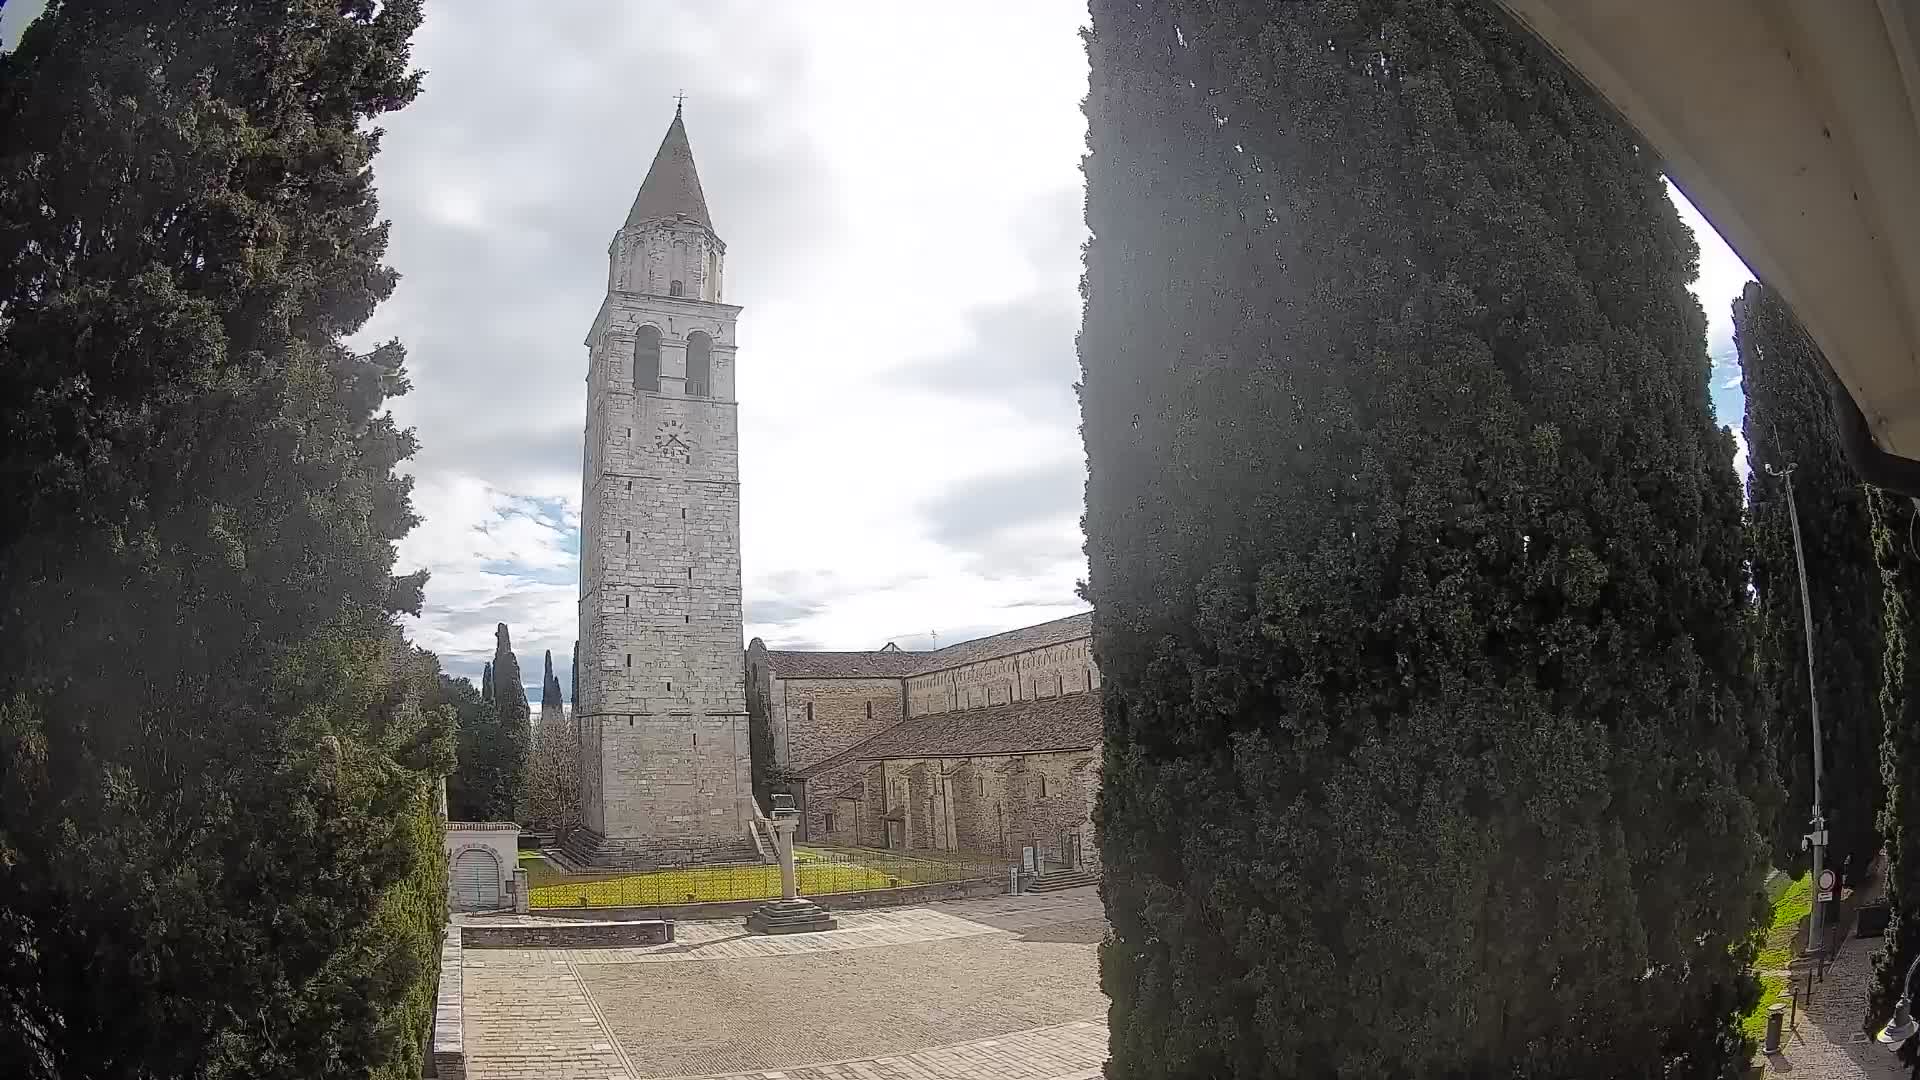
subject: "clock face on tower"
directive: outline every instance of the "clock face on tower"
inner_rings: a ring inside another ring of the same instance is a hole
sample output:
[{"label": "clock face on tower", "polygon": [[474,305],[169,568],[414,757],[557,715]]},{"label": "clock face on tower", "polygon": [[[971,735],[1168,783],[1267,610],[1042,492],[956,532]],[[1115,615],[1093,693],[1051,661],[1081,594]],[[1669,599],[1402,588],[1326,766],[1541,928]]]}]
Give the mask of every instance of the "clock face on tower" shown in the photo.
[{"label": "clock face on tower", "polygon": [[656,430],[653,441],[654,452],[667,460],[684,464],[689,461],[693,444],[691,433],[676,418],[667,418],[661,422]]}]

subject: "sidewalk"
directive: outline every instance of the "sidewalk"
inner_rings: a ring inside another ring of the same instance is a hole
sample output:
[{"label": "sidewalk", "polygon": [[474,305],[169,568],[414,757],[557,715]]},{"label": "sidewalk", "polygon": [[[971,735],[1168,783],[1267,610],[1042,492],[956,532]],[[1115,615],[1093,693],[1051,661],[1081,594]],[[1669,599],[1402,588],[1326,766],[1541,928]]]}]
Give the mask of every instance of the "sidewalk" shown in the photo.
[{"label": "sidewalk", "polygon": [[[1814,982],[1811,1001],[1803,1001],[1794,1030],[1783,1033],[1782,1052],[1771,1057],[1756,1055],[1755,1064],[1763,1066],[1764,1077],[1793,1077],[1797,1080],[1887,1080],[1908,1075],[1892,1053],[1861,1029],[1872,979],[1873,957],[1883,945],[1883,938],[1857,938],[1850,935],[1844,938],[1823,980]],[[1878,881],[1869,887],[1877,893]]]}]

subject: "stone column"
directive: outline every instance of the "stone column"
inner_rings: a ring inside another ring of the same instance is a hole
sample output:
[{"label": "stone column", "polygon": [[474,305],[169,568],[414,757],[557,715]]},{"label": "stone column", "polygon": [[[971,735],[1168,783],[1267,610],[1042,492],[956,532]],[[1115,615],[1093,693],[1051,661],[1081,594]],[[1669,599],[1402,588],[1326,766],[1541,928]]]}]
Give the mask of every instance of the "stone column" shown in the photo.
[{"label": "stone column", "polygon": [[789,901],[797,899],[797,876],[795,864],[793,841],[797,822],[792,815],[778,815],[772,822],[781,877],[782,898]]},{"label": "stone column", "polygon": [[781,874],[782,898],[762,905],[751,912],[746,921],[748,931],[767,934],[812,932],[837,929],[837,922],[819,905],[798,895],[793,843],[798,817],[791,795],[775,795],[771,822]]}]

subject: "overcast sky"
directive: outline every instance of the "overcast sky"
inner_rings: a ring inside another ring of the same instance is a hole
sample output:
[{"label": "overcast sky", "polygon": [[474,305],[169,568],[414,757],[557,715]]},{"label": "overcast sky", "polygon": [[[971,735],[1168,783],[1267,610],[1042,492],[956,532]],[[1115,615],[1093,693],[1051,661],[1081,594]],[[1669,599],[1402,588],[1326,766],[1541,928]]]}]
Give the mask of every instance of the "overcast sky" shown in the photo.
[{"label": "overcast sky", "polygon": [[[414,503],[424,522],[401,546],[401,568],[430,568],[426,615],[410,630],[452,673],[477,676],[498,621],[509,622],[531,696],[538,697],[541,651],[551,649],[564,687],[575,630],[586,333],[604,293],[607,250],[684,90],[690,139],[715,226],[727,245],[726,301],[745,306],[738,328],[746,633],[789,648],[927,647],[1080,611],[1082,458],[1074,393],[1086,77],[1083,5],[1072,0],[988,0],[962,5],[814,0],[808,2],[569,0],[528,17],[524,2],[430,1],[413,56],[428,73],[420,100],[389,118],[376,174],[402,284],[363,337],[407,344],[414,391],[394,411],[420,434]],[[1702,300],[1713,323],[1715,401],[1724,423],[1740,423],[1727,307],[1748,273],[1683,202],[1703,246]],[[10,44],[39,4],[14,0],[0,10],[0,34]]]}]

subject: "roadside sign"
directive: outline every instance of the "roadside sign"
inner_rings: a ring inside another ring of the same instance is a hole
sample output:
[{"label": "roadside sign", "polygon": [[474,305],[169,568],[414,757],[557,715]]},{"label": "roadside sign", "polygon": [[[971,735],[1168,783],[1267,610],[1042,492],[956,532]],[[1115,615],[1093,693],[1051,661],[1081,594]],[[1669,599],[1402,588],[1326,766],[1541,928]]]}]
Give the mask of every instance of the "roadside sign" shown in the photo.
[{"label": "roadside sign", "polygon": [[1822,902],[1834,901],[1837,882],[1836,876],[1831,869],[1823,869],[1818,880],[1818,900]]}]

